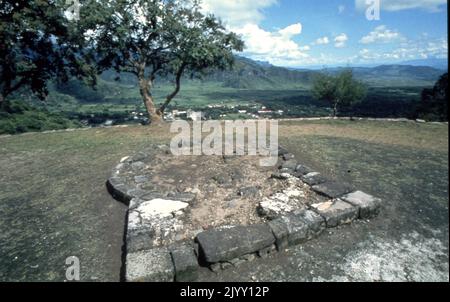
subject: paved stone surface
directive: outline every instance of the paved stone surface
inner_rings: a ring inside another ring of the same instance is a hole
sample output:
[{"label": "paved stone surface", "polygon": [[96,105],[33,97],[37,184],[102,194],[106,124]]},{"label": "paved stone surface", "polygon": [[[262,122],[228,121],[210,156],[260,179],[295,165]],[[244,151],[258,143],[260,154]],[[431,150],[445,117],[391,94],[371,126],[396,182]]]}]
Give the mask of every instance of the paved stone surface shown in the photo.
[{"label": "paved stone surface", "polygon": [[361,191],[357,191],[343,196],[341,199],[359,208],[359,218],[364,219],[371,218],[379,214],[381,204],[381,200],[372,196]]},{"label": "paved stone surface", "polygon": [[155,249],[133,253],[129,253],[126,258],[126,282],[173,282],[175,274],[174,266],[171,257],[169,250],[166,248],[159,248]]},{"label": "paved stone surface", "polygon": [[203,257],[206,262],[211,263],[222,262],[261,250],[275,243],[275,239],[269,226],[265,224],[259,224],[257,225],[232,227],[227,229],[217,229],[203,232],[198,235],[196,239],[199,244],[201,257]]},{"label": "paved stone surface", "polygon": [[346,185],[336,182],[326,182],[321,184],[315,185],[312,188],[315,192],[333,199],[340,197],[352,191],[352,189],[350,186]]},{"label": "paved stone surface", "polygon": [[180,282],[192,282],[197,280],[198,274],[199,265],[193,247],[187,246],[179,246],[171,249],[171,254],[174,265],[175,271],[175,281]]},{"label": "paved stone surface", "polygon": [[358,209],[350,204],[338,199],[331,201],[327,202],[313,205],[312,208],[325,219],[327,227],[330,228],[338,226],[338,225],[350,223],[358,217]]}]

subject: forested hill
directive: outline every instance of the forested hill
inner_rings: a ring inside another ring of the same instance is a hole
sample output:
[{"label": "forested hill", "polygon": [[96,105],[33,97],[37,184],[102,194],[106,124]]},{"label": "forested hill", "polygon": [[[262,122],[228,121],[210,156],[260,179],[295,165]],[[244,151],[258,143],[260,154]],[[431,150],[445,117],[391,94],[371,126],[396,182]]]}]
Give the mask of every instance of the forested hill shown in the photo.
[{"label": "forested hill", "polygon": [[[247,58],[237,57],[234,67],[230,70],[222,71],[216,71],[202,76],[201,80],[207,82],[218,82],[227,87],[239,89],[281,89],[308,88],[311,84],[316,74],[321,71],[304,69],[297,70],[274,66],[264,62],[258,62]],[[425,66],[399,65],[383,65],[375,67],[356,67],[352,68],[356,78],[372,86],[432,86],[444,72],[443,70]],[[134,75],[121,74],[120,80],[123,84],[132,85],[137,85]],[[114,81],[117,77],[116,72],[106,72],[102,75],[102,79],[109,82]],[[322,71],[332,73],[336,73],[348,67],[323,69]],[[166,82],[165,80],[160,80],[160,84]],[[189,80],[187,76],[185,80]]]}]

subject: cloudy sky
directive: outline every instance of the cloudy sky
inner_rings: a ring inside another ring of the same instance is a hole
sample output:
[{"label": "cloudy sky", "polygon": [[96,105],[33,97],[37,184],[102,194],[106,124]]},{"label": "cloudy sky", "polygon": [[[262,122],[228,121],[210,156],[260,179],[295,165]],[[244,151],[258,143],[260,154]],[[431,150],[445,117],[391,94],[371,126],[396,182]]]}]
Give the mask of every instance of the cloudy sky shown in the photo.
[{"label": "cloudy sky", "polygon": [[203,9],[220,17],[229,29],[241,35],[247,45],[243,55],[258,60],[267,61],[275,65],[294,67],[332,65],[354,65],[392,63],[417,59],[448,57],[447,16],[447,0],[381,0],[379,20],[368,20],[366,14],[368,7],[365,0],[203,0]]}]

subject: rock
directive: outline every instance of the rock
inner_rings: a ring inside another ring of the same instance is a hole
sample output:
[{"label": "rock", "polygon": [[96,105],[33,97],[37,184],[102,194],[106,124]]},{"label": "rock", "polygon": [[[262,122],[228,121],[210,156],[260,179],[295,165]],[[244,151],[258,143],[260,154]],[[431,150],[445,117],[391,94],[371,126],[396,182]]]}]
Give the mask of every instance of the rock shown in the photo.
[{"label": "rock", "polygon": [[231,263],[227,262],[224,262],[219,265],[221,265],[221,269],[224,270],[231,268],[233,265]]},{"label": "rock", "polygon": [[[258,211],[259,215],[265,217],[269,219],[274,219],[281,216],[283,214],[291,212],[295,209],[284,201],[272,199],[264,198],[259,204]],[[287,200],[289,200],[289,197],[287,197]]]},{"label": "rock", "polygon": [[107,188],[111,195],[116,199],[128,205],[131,200],[134,196],[131,196],[127,193],[132,189],[126,185],[122,183],[120,183],[121,179],[117,177],[112,177],[114,178],[110,178],[107,182]]},{"label": "rock", "polygon": [[176,193],[174,194],[170,194],[169,193],[168,198],[179,201],[187,203],[190,205],[193,205],[196,199],[197,195],[194,193]]},{"label": "rock", "polygon": [[287,237],[288,245],[292,246],[300,244],[306,242],[308,239],[308,225],[299,215],[290,214],[282,217],[282,219],[286,225],[288,232]]},{"label": "rock", "polygon": [[289,153],[282,155],[283,159],[286,161],[290,160],[295,159],[295,156],[293,154]]},{"label": "rock", "polygon": [[196,255],[195,254],[194,248],[187,246],[179,246],[170,251],[174,265],[175,271],[175,282],[192,282],[198,279],[198,269],[199,267]]},{"label": "rock", "polygon": [[136,188],[134,188],[129,190],[128,189],[127,194],[130,196],[134,198],[140,198],[145,195],[149,193],[149,191],[144,190]]},{"label": "rock", "polygon": [[130,156],[126,156],[126,157],[121,158],[120,163],[124,163],[126,161],[130,158]]},{"label": "rock", "polygon": [[173,282],[175,274],[175,271],[171,256],[167,248],[157,248],[154,249],[132,253],[128,253],[126,259],[126,282]]},{"label": "rock", "polygon": [[215,264],[211,264],[209,267],[211,271],[217,273],[221,271],[222,267],[221,268],[221,263],[213,263]]},{"label": "rock", "polygon": [[346,195],[341,198],[343,200],[358,208],[359,210],[359,219],[368,219],[373,217],[379,214],[381,204],[381,200],[372,196],[361,191],[357,191]]},{"label": "rock", "polygon": [[167,217],[173,217],[173,213],[182,210],[186,209],[189,205],[188,203],[178,201],[161,199],[153,199],[155,200],[146,201],[140,204],[136,211],[139,211],[141,216],[145,219],[151,219],[152,216],[157,216],[162,218]]},{"label": "rock", "polygon": [[255,254],[248,254],[243,256],[240,258],[246,261],[252,261],[256,259],[256,258]]},{"label": "rock", "polygon": [[232,171],[231,176],[232,181],[238,182],[243,181],[245,177],[244,176],[242,172],[236,169]]},{"label": "rock", "polygon": [[322,233],[326,226],[325,219],[318,214],[313,211],[309,210],[300,210],[302,211],[295,212],[295,215],[299,217],[305,221],[307,223],[308,227],[308,240],[309,240],[316,237]]},{"label": "rock", "polygon": [[279,171],[279,173],[283,174],[287,174],[292,175],[295,173],[294,170],[287,168],[281,168]]},{"label": "rock", "polygon": [[269,226],[265,224],[256,224],[258,225],[242,226],[238,226],[226,229],[219,229],[207,231],[199,234],[196,239],[200,247],[200,253],[206,262],[211,263],[223,262],[240,257],[246,254],[250,254],[269,246],[275,242],[275,239]]},{"label": "rock", "polygon": [[296,168],[298,164],[296,160],[295,159],[291,159],[291,160],[286,161],[281,164],[280,169],[288,169],[294,171]]},{"label": "rock", "polygon": [[275,172],[271,174],[271,178],[274,179],[285,180],[289,178],[290,176],[290,174],[286,173]]},{"label": "rock", "polygon": [[252,186],[250,187],[246,187],[239,189],[238,195],[242,197],[248,198],[249,197],[256,197],[260,195],[260,190],[258,187]]},{"label": "rock", "polygon": [[146,190],[143,190],[147,192],[138,198],[142,199],[144,201],[148,201],[156,199],[160,199],[166,197],[165,195],[158,192],[150,192]]},{"label": "rock", "polygon": [[283,156],[289,153],[290,152],[286,149],[280,146],[279,146],[278,150],[278,154],[279,156]]},{"label": "rock", "polygon": [[339,225],[350,223],[358,217],[358,208],[351,205],[339,199],[338,199],[333,201],[312,205],[313,210],[320,214],[325,219],[327,227],[330,228],[335,227]]},{"label": "rock", "polygon": [[312,172],[307,174],[302,177],[302,181],[311,186],[314,186],[319,184],[324,183],[328,181],[328,179],[327,179],[319,173],[317,172]]},{"label": "rock", "polygon": [[149,181],[149,178],[147,176],[143,176],[144,175],[140,176],[135,176],[134,179],[135,183],[138,184],[144,183]]},{"label": "rock", "polygon": [[127,253],[132,253],[151,249],[154,247],[153,243],[155,235],[154,231],[150,225],[146,226],[142,226],[139,228],[133,228],[135,229],[130,228],[127,232],[126,239],[126,247]]},{"label": "rock", "polygon": [[311,188],[316,192],[327,197],[334,199],[342,196],[352,191],[351,187],[340,183],[334,182],[326,182],[321,184],[312,186],[314,187]]},{"label": "rock", "polygon": [[231,184],[231,177],[227,176],[229,175],[220,174],[222,175],[217,175],[213,177],[213,180],[217,182],[220,185],[227,185]]},{"label": "rock", "polygon": [[136,161],[138,162],[133,162],[131,165],[132,170],[137,172],[138,171],[145,169],[146,167],[145,163],[144,163],[140,161]]},{"label": "rock", "polygon": [[310,173],[314,171],[308,167],[307,167],[303,165],[297,165],[296,169],[295,167],[295,172],[297,172],[297,174],[300,178],[302,176]]},{"label": "rock", "polygon": [[257,253],[260,258],[266,258],[275,251],[277,250],[276,245],[272,245],[268,247],[258,251]]},{"label": "rock", "polygon": [[288,231],[287,225],[284,219],[280,218],[268,222],[268,224],[271,229],[276,241],[275,243],[278,251],[281,251],[285,249],[289,246],[288,239],[289,229]]}]

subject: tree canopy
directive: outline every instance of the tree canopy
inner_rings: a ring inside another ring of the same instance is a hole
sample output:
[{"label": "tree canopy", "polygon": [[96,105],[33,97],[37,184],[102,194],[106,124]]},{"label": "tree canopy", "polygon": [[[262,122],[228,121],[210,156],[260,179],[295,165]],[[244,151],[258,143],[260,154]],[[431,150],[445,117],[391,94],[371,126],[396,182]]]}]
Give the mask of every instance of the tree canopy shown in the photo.
[{"label": "tree canopy", "polygon": [[448,121],[448,72],[442,75],[433,88],[427,88],[422,91],[421,100],[417,108],[416,117],[425,119],[429,120]]},{"label": "tree canopy", "polygon": [[[155,121],[160,120],[165,109],[180,90],[182,76],[187,72],[194,74],[214,68],[224,69],[231,66],[234,58],[233,51],[242,51],[243,43],[236,34],[227,31],[218,19],[210,15],[206,16],[201,13],[200,1],[151,0],[113,0],[109,1],[91,0],[81,5],[80,24],[79,29],[88,41],[89,48],[96,58],[98,73],[111,68],[119,73],[126,72],[134,74],[139,80],[140,93],[151,120]],[[168,95],[159,108],[157,108],[152,93],[154,81],[160,76],[171,77],[174,81],[174,91]]]},{"label": "tree canopy", "polygon": [[338,112],[340,106],[348,106],[363,100],[367,93],[366,88],[364,84],[354,79],[352,70],[346,70],[335,76],[325,73],[321,73],[315,78],[312,91],[313,95],[316,99],[328,101],[333,107],[333,116],[337,116]]},{"label": "tree canopy", "polygon": [[0,103],[7,97],[22,87],[28,87],[42,99],[47,95],[47,80],[54,79],[65,82],[69,77],[74,76],[81,78],[90,76],[91,80],[94,81],[94,74],[82,55],[82,39],[76,39],[71,33],[71,22],[64,16],[65,1],[55,1],[33,0],[28,1],[2,0],[0,6]]}]

